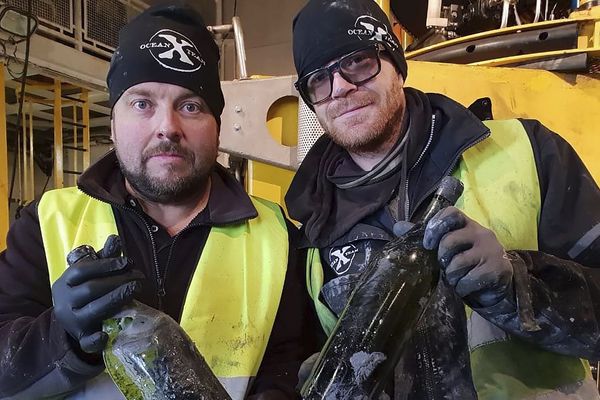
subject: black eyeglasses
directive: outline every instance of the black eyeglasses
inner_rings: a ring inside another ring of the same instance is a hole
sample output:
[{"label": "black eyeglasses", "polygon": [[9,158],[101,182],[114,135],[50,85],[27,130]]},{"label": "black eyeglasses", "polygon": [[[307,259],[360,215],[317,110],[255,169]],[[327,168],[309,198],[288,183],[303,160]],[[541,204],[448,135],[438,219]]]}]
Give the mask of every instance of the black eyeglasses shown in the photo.
[{"label": "black eyeglasses", "polygon": [[315,105],[323,102],[327,100],[332,96],[334,73],[338,71],[345,80],[355,85],[359,85],[366,82],[376,76],[381,70],[381,62],[379,54],[384,49],[382,45],[377,44],[361,49],[357,50],[344,56],[334,63],[326,67],[322,67],[307,74],[298,80],[294,85],[306,103],[310,105]]}]

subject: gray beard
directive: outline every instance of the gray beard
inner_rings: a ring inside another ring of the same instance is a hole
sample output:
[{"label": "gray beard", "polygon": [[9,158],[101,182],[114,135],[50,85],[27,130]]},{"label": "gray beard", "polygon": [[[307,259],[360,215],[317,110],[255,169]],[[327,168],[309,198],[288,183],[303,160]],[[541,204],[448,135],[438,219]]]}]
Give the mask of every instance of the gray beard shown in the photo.
[{"label": "gray beard", "polygon": [[185,178],[179,178],[163,182],[155,180],[148,176],[144,166],[139,172],[128,170],[119,159],[119,163],[122,172],[127,181],[136,192],[144,199],[151,202],[163,204],[168,204],[179,203],[195,196],[205,188],[213,168],[205,173],[197,171]]}]

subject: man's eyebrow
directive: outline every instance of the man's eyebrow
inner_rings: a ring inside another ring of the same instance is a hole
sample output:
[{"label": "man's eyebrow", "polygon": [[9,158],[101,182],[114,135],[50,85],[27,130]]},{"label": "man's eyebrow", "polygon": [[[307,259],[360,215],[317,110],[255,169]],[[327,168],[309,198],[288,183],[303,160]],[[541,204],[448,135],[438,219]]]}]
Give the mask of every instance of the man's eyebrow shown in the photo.
[{"label": "man's eyebrow", "polygon": [[179,102],[190,99],[195,99],[202,100],[203,102],[203,98],[199,95],[196,93],[189,91],[191,92],[184,93],[176,98],[176,101]]},{"label": "man's eyebrow", "polygon": [[150,91],[142,89],[133,89],[127,92],[123,95],[129,98],[130,97],[138,96],[143,97],[151,97],[152,95],[152,93]]}]

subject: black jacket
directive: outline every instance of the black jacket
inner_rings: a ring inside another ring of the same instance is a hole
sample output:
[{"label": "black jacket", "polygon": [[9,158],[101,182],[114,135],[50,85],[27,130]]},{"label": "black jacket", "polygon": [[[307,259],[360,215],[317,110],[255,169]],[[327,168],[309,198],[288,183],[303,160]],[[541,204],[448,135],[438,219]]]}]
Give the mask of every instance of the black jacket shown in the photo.
[{"label": "black jacket", "polygon": [[[104,366],[98,359],[82,354],[77,345],[64,331],[54,317],[48,272],[35,201],[24,209],[9,231],[6,250],[0,254],[0,398],[22,395],[31,391],[59,397],[65,395],[102,371]],[[141,270],[147,276],[136,299],[162,310],[176,320],[180,320],[185,295],[196,265],[212,226],[235,223],[256,217],[257,213],[249,198],[240,185],[220,166],[216,167],[211,175],[212,185],[208,205],[185,229],[173,237],[143,212],[133,197],[128,194],[115,155],[111,152],[92,166],[81,176],[78,185],[83,192],[112,205],[119,234],[123,242],[125,255],[131,260],[133,267]],[[257,377],[251,389],[251,394],[263,393],[262,398],[296,398],[295,389],[298,368],[307,355],[315,351],[311,333],[314,329],[314,319],[303,282],[305,254],[294,245],[297,238],[296,228],[288,222],[290,253],[282,298],[267,349]],[[159,294],[158,275],[164,279],[164,293]]]},{"label": "black jacket", "polygon": [[[539,179],[541,196],[541,211],[538,229],[539,251],[511,251],[527,268],[535,317],[542,329],[538,332],[528,333],[521,329],[515,303],[503,302],[493,307],[475,309],[478,313],[507,332],[554,352],[595,360],[600,359],[600,232],[600,190],[576,153],[566,141],[534,120],[521,120],[531,142]],[[370,221],[382,222],[379,213],[398,195],[398,189],[376,182],[384,193],[376,193],[367,185],[351,193],[343,193],[325,177],[331,174],[331,165],[324,169],[323,155],[337,154],[342,150],[324,135],[315,145],[306,157],[293,182],[286,198],[290,215],[304,224],[304,246],[319,247],[322,251],[360,238],[361,231],[376,240],[390,240],[393,235]],[[464,151],[487,137],[489,130],[470,111],[447,97],[437,94],[424,94],[413,89],[405,89],[411,124],[420,129],[409,129],[406,171],[398,171],[406,174],[406,195],[400,199],[400,216],[412,221],[418,220],[433,192],[443,177],[451,174]],[[461,386],[455,374],[460,373],[467,381],[470,377],[464,323],[464,308],[442,284],[436,294],[438,302],[454,315],[455,320],[440,322],[440,318],[428,318],[427,311],[412,344],[418,354],[427,339],[427,328],[432,339],[429,350],[448,361],[447,370],[439,375],[449,378],[439,383],[439,398],[468,399],[473,395],[468,381]],[[423,374],[416,360],[423,357],[414,357],[396,370],[398,374]],[[453,340],[455,353],[448,352],[445,340]],[[337,297],[338,291],[330,292],[322,292],[324,299]],[[446,323],[448,330],[439,329],[432,331],[431,326]],[[435,128],[431,129],[432,114],[436,116]],[[412,388],[413,397],[419,389]],[[369,244],[368,250],[377,247]]]}]

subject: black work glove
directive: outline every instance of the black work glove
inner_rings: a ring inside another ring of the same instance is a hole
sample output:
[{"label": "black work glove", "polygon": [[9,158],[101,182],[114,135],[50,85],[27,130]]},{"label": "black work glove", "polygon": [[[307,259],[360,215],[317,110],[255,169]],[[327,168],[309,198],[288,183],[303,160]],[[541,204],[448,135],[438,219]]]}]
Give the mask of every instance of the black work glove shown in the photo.
[{"label": "black work glove", "polygon": [[428,223],[424,235],[423,245],[426,249],[433,250],[437,248],[438,259],[444,272],[445,279],[466,302],[474,307],[488,307],[496,304],[512,292],[513,267],[503,247],[499,242],[493,232],[477,223],[455,207],[448,207],[438,212]]},{"label": "black work glove", "polygon": [[96,353],[102,351],[107,343],[108,337],[102,330],[102,322],[120,310],[122,306],[131,301],[140,279],[145,278],[141,272],[127,268],[127,259],[121,256],[121,245],[119,237],[113,234],[107,238],[104,248],[96,253],[91,246],[83,245],[71,251],[67,257],[69,266],[59,279],[52,285],[52,294],[54,306],[54,314],[65,331],[76,340],[83,351],[87,353]]}]

